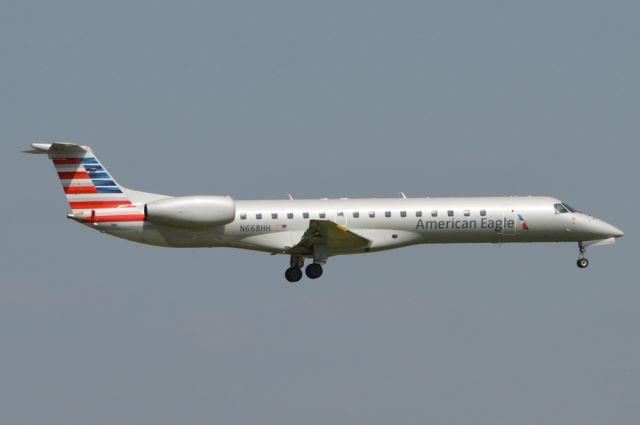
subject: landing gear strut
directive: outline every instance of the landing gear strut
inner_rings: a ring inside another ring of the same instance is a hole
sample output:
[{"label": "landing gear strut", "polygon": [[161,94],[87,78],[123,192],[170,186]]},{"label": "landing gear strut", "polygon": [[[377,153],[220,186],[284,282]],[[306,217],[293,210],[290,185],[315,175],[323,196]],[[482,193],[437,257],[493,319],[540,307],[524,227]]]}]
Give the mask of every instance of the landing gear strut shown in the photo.
[{"label": "landing gear strut", "polygon": [[582,242],[578,242],[579,252],[579,259],[577,260],[577,264],[578,268],[584,269],[584,268],[588,267],[589,263],[588,258],[587,260],[584,256],[585,252],[585,248]]}]

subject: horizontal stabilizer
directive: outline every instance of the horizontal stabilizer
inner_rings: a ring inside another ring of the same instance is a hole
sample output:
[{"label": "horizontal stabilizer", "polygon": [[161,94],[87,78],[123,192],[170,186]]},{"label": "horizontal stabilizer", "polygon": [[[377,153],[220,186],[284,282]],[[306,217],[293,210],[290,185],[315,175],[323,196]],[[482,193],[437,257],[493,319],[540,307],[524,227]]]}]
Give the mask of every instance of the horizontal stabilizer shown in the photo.
[{"label": "horizontal stabilizer", "polygon": [[46,154],[51,146],[51,144],[32,143],[34,144],[31,145],[32,149],[22,151],[24,152],[22,153],[37,154]]},{"label": "horizontal stabilizer", "polygon": [[75,144],[69,143],[32,143],[31,145],[32,149],[27,150],[23,151],[24,153],[35,154],[59,153],[72,152],[83,152],[88,150],[87,147]]}]

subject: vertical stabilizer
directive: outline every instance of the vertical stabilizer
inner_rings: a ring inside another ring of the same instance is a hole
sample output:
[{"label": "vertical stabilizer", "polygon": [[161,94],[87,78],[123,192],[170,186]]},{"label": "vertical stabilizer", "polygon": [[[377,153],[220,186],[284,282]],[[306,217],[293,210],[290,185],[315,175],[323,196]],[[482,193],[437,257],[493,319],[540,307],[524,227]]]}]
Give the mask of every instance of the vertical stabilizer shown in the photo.
[{"label": "vertical stabilizer", "polygon": [[74,144],[62,143],[42,144],[34,143],[31,150],[24,152],[36,154],[47,154],[52,161],[72,212],[69,217],[86,221],[136,221],[144,219],[143,211],[127,196],[130,192],[120,186],[109,172],[97,158],[89,147]]}]

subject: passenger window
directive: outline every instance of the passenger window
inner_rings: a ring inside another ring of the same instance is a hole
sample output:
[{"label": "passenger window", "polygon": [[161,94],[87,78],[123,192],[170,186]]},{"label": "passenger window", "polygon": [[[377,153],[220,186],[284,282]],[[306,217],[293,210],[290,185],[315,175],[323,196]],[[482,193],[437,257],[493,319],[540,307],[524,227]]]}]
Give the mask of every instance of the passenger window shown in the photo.
[{"label": "passenger window", "polygon": [[339,217],[344,217],[344,212],[338,212],[337,215]]},{"label": "passenger window", "polygon": [[278,214],[276,213],[272,213],[271,216],[272,219],[276,219],[278,218]]},{"label": "passenger window", "polygon": [[292,219],[294,218],[294,214],[292,213],[287,213],[287,217],[288,219]]},{"label": "passenger window", "polygon": [[437,214],[437,210],[432,210],[431,212],[431,216],[433,217],[437,217],[438,213]]},{"label": "passenger window", "polygon": [[416,211],[415,213],[416,217],[422,217],[422,211]]},{"label": "passenger window", "polygon": [[486,210],[482,209],[481,211],[480,209],[480,216],[486,216]]},{"label": "passenger window", "polygon": [[370,211],[369,213],[369,217],[372,218],[376,217],[375,216],[375,211]]},{"label": "passenger window", "polygon": [[323,212],[322,212],[320,213],[319,214],[319,218],[324,219],[326,216],[327,215]]},{"label": "passenger window", "polygon": [[452,210],[448,210],[447,214],[449,217],[453,217],[454,215],[454,211]]},{"label": "passenger window", "polygon": [[466,217],[470,216],[470,210],[464,210],[464,216],[468,216]]},{"label": "passenger window", "polygon": [[259,220],[263,219],[262,218],[262,214],[261,213],[257,213],[256,215],[256,219]]},{"label": "passenger window", "polygon": [[568,211],[562,204],[558,203],[559,204],[554,204],[555,212],[556,214],[567,213]]},{"label": "passenger window", "polygon": [[246,213],[241,213],[240,215],[240,219],[242,220],[246,220],[247,216]]},{"label": "passenger window", "polygon": [[353,217],[355,218],[359,218],[359,212],[353,212]]},{"label": "passenger window", "polygon": [[303,212],[303,217],[304,219],[308,219],[309,217],[309,213],[307,212]]},{"label": "passenger window", "polygon": [[385,213],[385,217],[387,217],[387,218],[391,217],[391,213],[390,211],[386,211]]},{"label": "passenger window", "polygon": [[406,211],[401,211],[400,214],[401,217],[406,217],[407,215]]}]

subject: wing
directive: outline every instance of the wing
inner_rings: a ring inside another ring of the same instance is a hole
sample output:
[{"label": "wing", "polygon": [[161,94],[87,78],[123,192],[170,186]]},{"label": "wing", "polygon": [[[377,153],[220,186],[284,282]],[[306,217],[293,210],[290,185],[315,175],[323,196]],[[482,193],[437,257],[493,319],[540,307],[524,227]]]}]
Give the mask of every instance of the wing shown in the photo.
[{"label": "wing", "polygon": [[319,246],[324,248],[330,253],[334,252],[353,251],[363,250],[371,245],[371,241],[348,230],[347,228],[329,220],[310,220],[309,227],[302,237],[299,243],[288,250],[287,253],[294,255],[312,255],[314,251],[314,246]]}]

